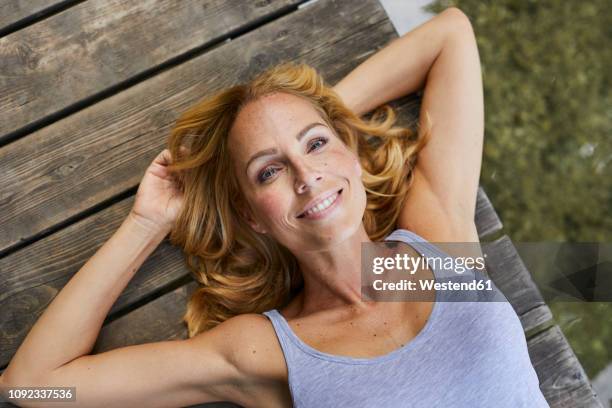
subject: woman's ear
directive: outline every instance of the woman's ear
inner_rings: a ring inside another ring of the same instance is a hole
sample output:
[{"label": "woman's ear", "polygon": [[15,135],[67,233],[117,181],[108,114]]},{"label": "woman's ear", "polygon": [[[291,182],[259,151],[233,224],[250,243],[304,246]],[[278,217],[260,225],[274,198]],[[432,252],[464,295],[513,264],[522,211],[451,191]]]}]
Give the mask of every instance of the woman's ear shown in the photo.
[{"label": "woman's ear", "polygon": [[261,234],[265,234],[267,231],[260,224],[255,218],[252,214],[251,209],[246,206],[242,204],[239,204],[239,212],[244,220],[249,224],[252,229]]},{"label": "woman's ear", "polygon": [[358,156],[356,156],[355,159],[355,170],[359,177],[361,177],[363,173],[363,170]]},{"label": "woman's ear", "polygon": [[267,232],[258,222],[252,219],[250,219],[246,222],[248,222],[252,229],[261,234],[266,234]]}]

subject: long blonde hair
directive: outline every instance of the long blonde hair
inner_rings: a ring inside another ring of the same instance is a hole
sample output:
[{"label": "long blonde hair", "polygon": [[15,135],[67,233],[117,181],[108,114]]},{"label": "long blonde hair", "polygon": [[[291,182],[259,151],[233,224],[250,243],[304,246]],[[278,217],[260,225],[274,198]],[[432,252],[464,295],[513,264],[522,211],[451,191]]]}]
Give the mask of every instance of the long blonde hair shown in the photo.
[{"label": "long blonde hair", "polygon": [[[188,268],[201,285],[192,295],[183,318],[187,325],[190,338],[234,316],[246,313],[258,313],[285,305],[303,284],[295,256],[274,240],[251,229],[241,216],[237,206],[244,200],[232,168],[227,144],[229,132],[241,108],[248,103],[271,93],[284,92],[305,98],[352,151],[358,154],[363,169],[362,179],[367,195],[367,204],[363,219],[365,229],[372,241],[380,241],[393,230],[412,178],[417,155],[427,141],[431,125],[422,133],[394,125],[397,116],[389,105],[378,107],[368,121],[359,117],[345,105],[336,92],[327,85],[315,69],[305,64],[288,62],[277,65],[258,75],[247,83],[229,87],[198,102],[179,117],[168,139],[168,144],[173,160],[170,170],[176,171],[184,197],[184,204],[170,235],[170,241],[184,251]],[[180,150],[181,146],[187,147],[186,152]]]}]

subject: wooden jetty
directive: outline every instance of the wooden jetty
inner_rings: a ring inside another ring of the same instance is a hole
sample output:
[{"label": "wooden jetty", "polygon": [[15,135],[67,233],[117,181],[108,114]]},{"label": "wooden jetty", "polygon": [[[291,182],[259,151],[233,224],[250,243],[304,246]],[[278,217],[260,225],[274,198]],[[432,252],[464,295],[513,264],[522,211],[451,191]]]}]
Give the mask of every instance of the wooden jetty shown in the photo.
[{"label": "wooden jetty", "polygon": [[[0,6],[0,369],[4,369],[33,324],[63,286],[114,232],[130,210],[138,184],[147,166],[164,145],[168,134],[178,115],[205,95],[244,80],[268,66],[285,60],[303,61],[319,69],[332,85],[373,53],[398,36],[379,1],[219,0],[156,0],[132,2],[105,0],[11,0]],[[540,380],[540,386],[551,407],[600,407],[582,368],[512,244],[482,187],[478,192],[476,224],[488,254],[487,271],[512,304],[525,329],[531,359]],[[196,285],[184,264],[182,252],[164,241],[144,264],[111,309],[92,353],[129,345],[187,337],[181,318],[189,295]],[[406,97],[396,103],[402,123],[409,123],[415,115],[415,98]],[[236,405],[212,402],[201,406],[216,407]]]}]

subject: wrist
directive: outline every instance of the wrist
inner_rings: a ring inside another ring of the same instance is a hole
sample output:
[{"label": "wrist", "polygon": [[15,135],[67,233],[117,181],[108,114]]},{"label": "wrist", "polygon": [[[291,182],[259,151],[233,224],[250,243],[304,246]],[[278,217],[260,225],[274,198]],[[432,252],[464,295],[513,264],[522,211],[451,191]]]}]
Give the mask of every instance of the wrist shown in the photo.
[{"label": "wrist", "polygon": [[346,107],[353,111],[358,117],[364,114],[364,108],[359,105],[358,95],[352,95],[348,86],[345,86],[347,81],[343,78],[342,80],[332,87],[333,91],[338,95]]},{"label": "wrist", "polygon": [[161,237],[162,240],[171,230],[171,225],[160,223],[154,222],[146,218],[141,216],[133,211],[130,211],[127,216],[125,222],[129,224],[140,234],[144,236],[155,237]]}]

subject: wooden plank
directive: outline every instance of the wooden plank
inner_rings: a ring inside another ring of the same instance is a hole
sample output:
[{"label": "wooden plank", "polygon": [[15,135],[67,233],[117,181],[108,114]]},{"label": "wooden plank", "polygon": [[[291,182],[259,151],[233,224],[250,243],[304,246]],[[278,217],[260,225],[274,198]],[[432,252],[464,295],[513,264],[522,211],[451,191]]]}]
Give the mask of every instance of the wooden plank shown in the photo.
[{"label": "wooden plank", "polygon": [[287,0],[248,2],[240,0],[211,0],[204,2],[196,0],[155,0],[128,2],[117,0],[91,0],[79,4],[38,23],[0,39],[0,88],[0,142],[13,132],[143,72],[191,50],[213,43],[258,21],[267,19],[284,10],[294,8],[302,0]]},{"label": "wooden plank", "polygon": [[479,186],[477,194],[477,199],[475,215],[475,220],[479,238],[485,237],[501,230],[503,226],[501,221],[498,215],[481,185]]},{"label": "wooden plank", "polygon": [[53,9],[67,1],[64,0],[12,0],[0,2],[0,32],[5,31],[25,19],[39,18],[46,13],[47,10]]},{"label": "wooden plank", "polygon": [[246,79],[270,65],[287,60],[300,60],[318,68],[329,83],[334,83],[392,38],[398,36],[377,0],[358,1],[319,1],[277,20],[224,45],[119,93],[13,143],[0,150],[0,223],[5,231],[0,236],[0,252],[53,228],[65,220],[78,215],[107,199],[136,186],[149,163],[164,146],[168,133],[178,115],[206,95]]},{"label": "wooden plank", "polygon": [[190,295],[198,285],[193,281],[188,284],[184,285],[109,323],[102,328],[92,351],[95,354],[120,347],[146,343],[187,338],[186,326],[182,319]]},{"label": "wooden plank", "polygon": [[540,292],[522,261],[511,241],[507,235],[505,235],[494,241],[481,243],[483,254],[486,258],[486,269],[489,276],[505,296],[513,307],[519,317],[531,310],[537,307],[545,304]]},{"label": "wooden plank", "polygon": [[547,305],[541,305],[537,307],[528,311],[521,316],[519,316],[527,338],[532,337],[531,333],[536,330],[553,321],[553,317],[551,311]]},{"label": "wooden plank", "polygon": [[[49,236],[21,250],[0,259],[0,336],[0,366],[7,364],[33,325],[51,301],[67,282],[117,229],[133,205],[132,196],[55,234]],[[111,309],[113,313],[147,297],[156,290],[189,274],[181,251],[164,240],[142,265]]]},{"label": "wooden plank", "polygon": [[588,378],[562,332],[558,326],[554,326],[529,340],[528,341],[528,348],[531,360],[540,382],[540,387],[551,408],[595,407],[602,408],[591,387]]}]

